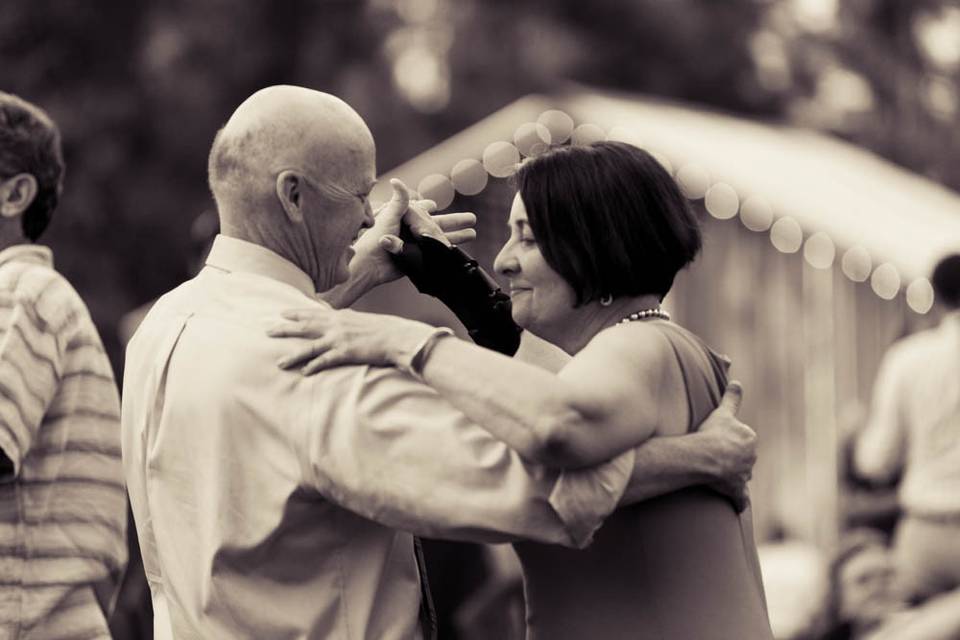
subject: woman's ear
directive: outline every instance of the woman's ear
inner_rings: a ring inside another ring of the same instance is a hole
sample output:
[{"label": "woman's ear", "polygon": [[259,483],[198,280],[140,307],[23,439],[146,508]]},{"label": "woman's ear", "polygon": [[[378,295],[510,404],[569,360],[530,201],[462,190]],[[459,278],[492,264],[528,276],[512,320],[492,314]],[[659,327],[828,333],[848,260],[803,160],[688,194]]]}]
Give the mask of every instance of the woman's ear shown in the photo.
[{"label": "woman's ear", "polygon": [[303,182],[302,178],[292,171],[288,170],[282,172],[277,176],[276,183],[276,192],[279,200],[286,213],[287,217],[293,222],[297,224],[301,224],[304,218],[302,208],[302,188]]},{"label": "woman's ear", "polygon": [[35,199],[38,191],[37,179],[30,173],[22,173],[12,177],[0,184],[0,216],[7,218],[14,218],[23,214]]}]

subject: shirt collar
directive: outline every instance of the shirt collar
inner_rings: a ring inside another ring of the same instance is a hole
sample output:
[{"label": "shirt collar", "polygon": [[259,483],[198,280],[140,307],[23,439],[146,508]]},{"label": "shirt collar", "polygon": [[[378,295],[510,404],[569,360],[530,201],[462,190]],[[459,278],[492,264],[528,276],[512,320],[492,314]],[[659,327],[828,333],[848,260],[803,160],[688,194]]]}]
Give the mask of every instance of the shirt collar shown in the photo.
[{"label": "shirt collar", "polygon": [[45,246],[32,244],[19,244],[7,248],[0,252],[0,265],[13,261],[34,263],[53,268],[53,255],[51,249]]},{"label": "shirt collar", "polygon": [[305,272],[288,260],[266,247],[240,239],[218,234],[215,238],[205,263],[208,266],[230,272],[241,272],[254,274],[270,278],[292,286],[312,298],[316,298],[315,287],[311,279]]}]

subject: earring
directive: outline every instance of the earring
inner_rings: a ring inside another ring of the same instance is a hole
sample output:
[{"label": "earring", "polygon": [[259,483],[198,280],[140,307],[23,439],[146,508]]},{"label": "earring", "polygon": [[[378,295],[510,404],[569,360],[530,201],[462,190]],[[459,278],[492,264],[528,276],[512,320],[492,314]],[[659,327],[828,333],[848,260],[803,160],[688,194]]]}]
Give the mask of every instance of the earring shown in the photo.
[{"label": "earring", "polygon": [[599,298],[599,302],[602,306],[606,307],[612,304],[613,298],[612,294],[605,294]]}]

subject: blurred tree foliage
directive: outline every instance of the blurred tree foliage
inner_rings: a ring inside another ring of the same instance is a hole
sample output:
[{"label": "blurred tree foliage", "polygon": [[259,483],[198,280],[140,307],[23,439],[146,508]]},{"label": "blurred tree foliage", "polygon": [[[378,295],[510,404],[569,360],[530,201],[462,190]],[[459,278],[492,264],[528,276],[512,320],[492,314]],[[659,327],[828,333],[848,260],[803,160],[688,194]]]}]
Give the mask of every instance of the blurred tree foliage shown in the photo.
[{"label": "blurred tree foliage", "polygon": [[[379,169],[388,169],[526,93],[555,91],[568,81],[683,100],[754,117],[797,122],[834,132],[958,189],[960,166],[949,155],[957,148],[956,107],[957,67],[932,62],[917,45],[917,21],[939,13],[950,0],[850,0],[838,4],[826,26],[805,24],[796,0],[590,0],[128,0],[119,3],[82,0],[13,0],[0,11],[0,87],[43,105],[63,128],[68,165],[66,193],[47,241],[55,248],[58,265],[88,301],[116,366],[122,361],[116,326],[121,314],[167,290],[190,275],[190,222],[212,206],[205,180],[206,153],[215,132],[236,105],[257,88],[276,83],[296,83],[335,93],[354,105],[368,121],[379,143]],[[413,83],[405,93],[402,77]]]}]

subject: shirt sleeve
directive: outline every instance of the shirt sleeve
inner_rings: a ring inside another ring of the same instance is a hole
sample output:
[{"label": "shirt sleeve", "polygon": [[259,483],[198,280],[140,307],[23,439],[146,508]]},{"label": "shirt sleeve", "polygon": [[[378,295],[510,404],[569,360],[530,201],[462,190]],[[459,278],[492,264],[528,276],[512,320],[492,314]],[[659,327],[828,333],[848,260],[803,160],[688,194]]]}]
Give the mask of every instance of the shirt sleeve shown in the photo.
[{"label": "shirt sleeve", "polygon": [[[0,412],[0,447],[13,466],[13,478],[19,475],[22,462],[31,447],[44,416],[56,393],[60,372],[60,355],[56,336],[28,301],[16,300],[6,305],[0,300]],[[10,475],[0,480],[10,480]]]},{"label": "shirt sleeve", "polygon": [[617,506],[631,479],[636,461],[636,449],[630,449],[607,462],[588,469],[571,470],[563,472],[557,480],[549,499],[551,505],[567,525],[573,538],[580,541],[581,546],[588,544],[605,519]]},{"label": "shirt sleeve", "polygon": [[896,351],[890,351],[882,362],[875,381],[867,425],[857,438],[854,454],[854,462],[857,473],[870,480],[885,481],[894,476],[901,466],[906,444],[903,420]]},{"label": "shirt sleeve", "polygon": [[[393,369],[343,366],[314,376],[312,408],[301,429],[301,463],[308,482],[331,500],[352,511],[393,528],[428,537],[495,543],[522,539],[578,547],[586,545],[593,532],[617,504],[627,481],[612,481],[609,468],[573,472],[571,481],[558,484],[558,472],[524,462],[519,455],[443,400],[434,390]],[[564,499],[568,492],[576,496]]]}]

